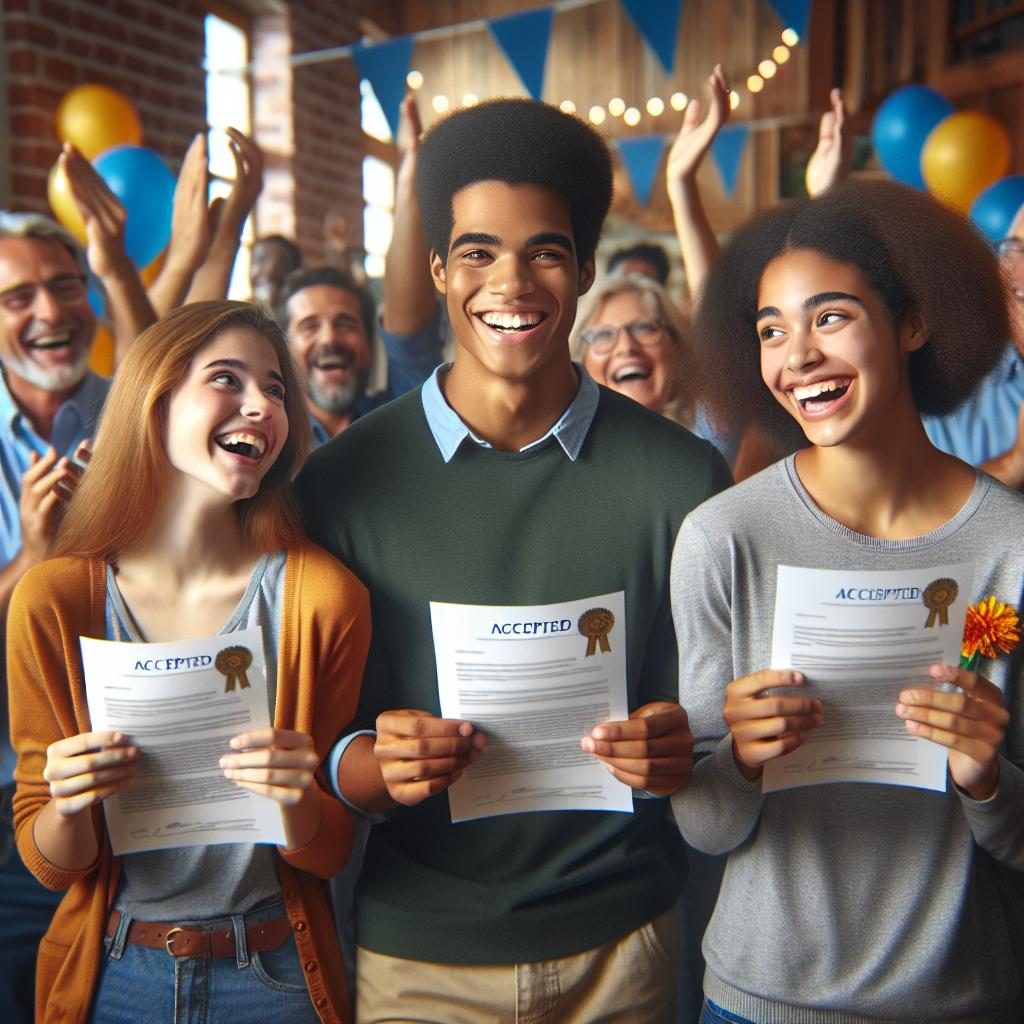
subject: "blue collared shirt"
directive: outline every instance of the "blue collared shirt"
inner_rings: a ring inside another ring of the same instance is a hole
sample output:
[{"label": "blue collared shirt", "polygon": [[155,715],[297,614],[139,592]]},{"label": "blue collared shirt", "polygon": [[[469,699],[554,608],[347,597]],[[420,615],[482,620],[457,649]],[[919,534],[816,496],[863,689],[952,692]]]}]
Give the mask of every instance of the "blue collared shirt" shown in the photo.
[{"label": "blue collared shirt", "polygon": [[1020,410],[1024,399],[1024,360],[1013,344],[1009,345],[996,367],[986,375],[965,402],[952,412],[943,416],[928,416],[923,418],[926,430],[933,444],[969,463],[976,466],[1009,450],[1016,443]]},{"label": "blue collared shirt", "polygon": [[[94,436],[99,416],[112,382],[89,372],[76,392],[61,405],[55,417],[50,441],[40,438],[11,395],[4,375],[0,374],[0,531],[0,557],[4,566],[9,563],[21,552],[22,538],[19,510],[22,477],[29,467],[32,451],[42,455],[52,446],[60,456],[71,456],[81,441]],[[8,784],[12,777],[14,758],[6,727],[6,697],[0,717],[0,785]]]},{"label": "blue collared shirt", "polygon": [[[377,332],[387,357],[387,386],[383,392],[361,396],[355,404],[351,420],[352,422],[389,401],[421,385],[441,362],[444,341],[441,314],[442,308],[439,304],[429,322],[417,332],[405,335],[387,332],[379,321]],[[325,427],[311,414],[314,448],[319,447],[332,438]]]},{"label": "blue collared shirt", "polygon": [[[447,403],[440,388],[440,376],[451,368],[451,364],[443,364],[436,369],[422,386],[421,398],[428,425],[445,462],[449,462],[462,443],[468,438],[482,447],[492,447],[488,442],[476,436]],[[577,459],[597,409],[599,394],[598,386],[582,366],[574,364],[580,380],[575,397],[559,419],[544,436],[524,447],[525,450],[543,442],[553,435],[572,462]]]}]

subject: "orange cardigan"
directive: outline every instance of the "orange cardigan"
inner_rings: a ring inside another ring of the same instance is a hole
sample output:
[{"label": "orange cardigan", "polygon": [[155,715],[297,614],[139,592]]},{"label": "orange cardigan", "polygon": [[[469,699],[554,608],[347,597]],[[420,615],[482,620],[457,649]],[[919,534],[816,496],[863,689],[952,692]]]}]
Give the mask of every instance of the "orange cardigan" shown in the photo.
[{"label": "orange cardigan", "polygon": [[[105,568],[103,561],[64,557],[48,561],[27,573],[14,591],[8,616],[7,667],[12,742],[17,754],[14,818],[17,846],[26,865],[47,888],[67,891],[38,950],[35,1019],[46,1024],[82,1024],[87,1018],[103,954],[103,935],[118,884],[120,859],[111,855],[101,808],[91,809],[100,847],[96,861],[86,869],[68,872],[45,860],[34,843],[33,820],[51,797],[43,776],[47,747],[56,740],[90,730],[78,637],[104,638]],[[355,576],[321,549],[307,542],[287,552],[279,645],[275,726],[310,733],[321,761],[354,714],[370,637],[369,594]],[[350,812],[334,797],[322,772],[317,781],[323,805],[319,832],[307,846],[290,852],[277,847],[279,879],[313,1004],[323,1022],[341,1022],[348,1018],[347,986],[325,883],[348,861],[354,828]]]}]

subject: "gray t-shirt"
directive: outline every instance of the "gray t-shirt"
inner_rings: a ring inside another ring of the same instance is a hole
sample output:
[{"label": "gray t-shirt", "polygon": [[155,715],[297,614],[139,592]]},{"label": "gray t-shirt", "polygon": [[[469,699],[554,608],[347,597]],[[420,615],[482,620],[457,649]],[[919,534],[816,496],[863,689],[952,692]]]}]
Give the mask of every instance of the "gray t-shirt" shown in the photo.
[{"label": "gray t-shirt", "polygon": [[856,1024],[869,1021],[1003,1022],[1021,977],[1010,944],[1005,883],[1024,868],[1024,711],[1021,691],[1023,650],[983,664],[984,674],[1003,690],[1011,713],[996,795],[984,803],[974,802],[949,782],[945,794],[903,787],[840,783],[765,794],[736,769],[722,707],[728,682],[769,666],[777,565],[828,569],[891,570],[971,561],[977,568],[972,603],[990,594],[1019,608],[1024,582],[1024,498],[980,473],[970,498],[954,518],[926,536],[892,542],[858,534],[825,515],[800,484],[792,456],[703,504],[685,520],[674,548],[671,582],[673,611],[680,651],[680,691],[701,757],[689,785],[672,798],[673,811],[686,841],[707,852],[730,853],[722,889],[702,946],[707,965],[705,989],[711,999],[738,1014],[766,1024]]},{"label": "gray t-shirt", "polygon": [[[272,845],[230,843],[130,854],[122,859],[122,878],[115,904],[119,910],[141,920],[194,921],[242,913],[281,895]],[[244,595],[217,635],[262,626],[267,670],[269,714],[273,722],[276,699],[277,649],[286,556],[283,552],[259,558]],[[110,565],[107,572],[106,639],[139,642],[144,640],[123,600]]]}]

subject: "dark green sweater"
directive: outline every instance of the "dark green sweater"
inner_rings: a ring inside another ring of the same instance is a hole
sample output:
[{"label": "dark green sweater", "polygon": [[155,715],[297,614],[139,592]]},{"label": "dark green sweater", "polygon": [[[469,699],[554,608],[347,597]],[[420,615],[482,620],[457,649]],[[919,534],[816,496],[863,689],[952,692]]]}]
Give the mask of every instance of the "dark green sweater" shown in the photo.
[{"label": "dark green sweater", "polygon": [[[657,699],[677,701],[677,655],[669,605],[668,574],[674,538],[686,513],[730,482],[726,464],[713,447],[627,399],[603,389],[595,416],[577,461],[571,461],[554,438],[518,454],[483,448],[467,440],[446,465],[428,428],[418,389],[363,419],[313,454],[298,483],[309,535],[348,565],[371,591],[374,633],[356,726],[370,728],[382,710],[416,707],[440,714],[429,601],[497,605],[536,605],[565,602],[620,590],[625,593],[629,709]],[[660,800],[636,799],[634,812],[533,812],[452,824],[445,794],[399,810],[372,831],[358,893],[358,944],[392,956],[437,962],[509,963],[560,957],[600,945],[638,927],[673,906],[685,867],[682,846]]]}]

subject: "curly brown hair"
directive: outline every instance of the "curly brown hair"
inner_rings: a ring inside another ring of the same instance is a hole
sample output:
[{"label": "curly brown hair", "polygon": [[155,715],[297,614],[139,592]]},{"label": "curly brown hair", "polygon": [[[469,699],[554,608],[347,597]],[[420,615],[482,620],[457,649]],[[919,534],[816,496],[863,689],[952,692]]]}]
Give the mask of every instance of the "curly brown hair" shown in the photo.
[{"label": "curly brown hair", "polygon": [[737,232],[723,249],[708,277],[696,315],[694,329],[710,415],[719,429],[740,431],[755,422],[792,449],[806,443],[798,426],[761,381],[759,344],[756,328],[757,294],[764,269],[774,258],[787,251],[806,249],[855,268],[880,298],[894,325],[910,314],[920,314],[926,326],[927,344],[910,355],[909,371],[912,394],[921,414],[945,414],[960,404],[1001,357],[1010,335],[1007,296],[996,258],[983,239],[962,216],[923,193],[892,182],[847,183],[820,196],[763,214]]}]

